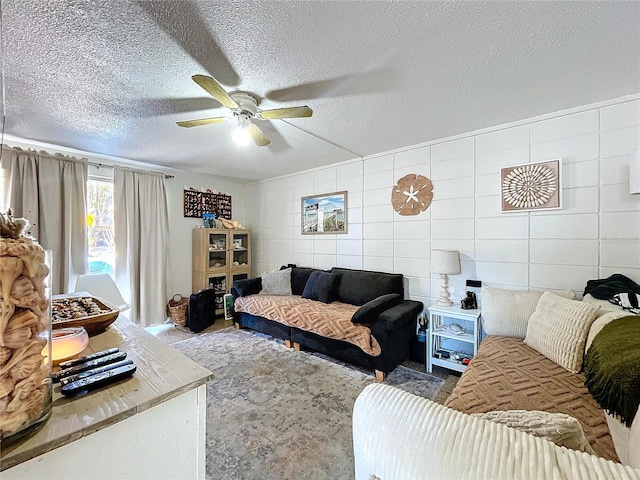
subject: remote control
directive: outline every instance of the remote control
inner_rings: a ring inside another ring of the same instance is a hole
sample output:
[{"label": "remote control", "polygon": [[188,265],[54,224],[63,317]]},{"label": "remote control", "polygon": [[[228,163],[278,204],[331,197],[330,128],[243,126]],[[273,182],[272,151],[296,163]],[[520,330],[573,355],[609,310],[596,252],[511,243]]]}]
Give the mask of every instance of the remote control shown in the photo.
[{"label": "remote control", "polygon": [[79,364],[83,363],[118,352],[118,348],[111,348],[106,350],[87,355],[79,358],[59,363],[60,369],[66,369]]},{"label": "remote control", "polygon": [[133,363],[133,360],[123,360],[123,361],[112,363],[99,367],[95,368],[73,375],[66,377],[60,378],[60,384],[64,386],[72,382],[112,369],[116,368]]},{"label": "remote control", "polygon": [[61,389],[61,393],[66,396],[72,396],[80,392],[93,390],[125,378],[132,376],[136,370],[136,366],[133,363],[119,367],[64,385]]},{"label": "remote control", "polygon": [[52,376],[54,382],[58,382],[62,378],[70,376],[90,369],[102,366],[123,360],[126,356],[126,352],[118,352],[113,354],[109,355],[65,369]]}]

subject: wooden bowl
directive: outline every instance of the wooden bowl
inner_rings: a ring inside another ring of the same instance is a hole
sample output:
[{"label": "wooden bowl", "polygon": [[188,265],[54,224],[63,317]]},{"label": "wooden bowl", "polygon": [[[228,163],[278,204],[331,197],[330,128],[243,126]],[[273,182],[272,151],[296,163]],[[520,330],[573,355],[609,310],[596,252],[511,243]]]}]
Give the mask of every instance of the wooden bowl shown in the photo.
[{"label": "wooden bowl", "polygon": [[52,329],[75,327],[84,327],[89,336],[95,335],[104,331],[116,320],[119,314],[119,310],[114,306],[99,298],[91,295],[83,295],[81,296],[71,295],[67,297],[61,296],[56,296],[53,301],[64,299],[90,298],[95,303],[103,310],[109,310],[100,314],[73,319],[57,320],[52,317]]}]

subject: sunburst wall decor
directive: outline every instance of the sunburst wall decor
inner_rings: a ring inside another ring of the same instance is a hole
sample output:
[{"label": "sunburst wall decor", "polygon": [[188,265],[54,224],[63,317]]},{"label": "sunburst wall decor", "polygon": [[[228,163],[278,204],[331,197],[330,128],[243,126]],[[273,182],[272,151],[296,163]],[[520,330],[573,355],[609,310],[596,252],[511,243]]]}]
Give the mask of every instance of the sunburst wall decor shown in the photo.
[{"label": "sunburst wall decor", "polygon": [[548,161],[501,168],[501,196],[503,212],[520,211],[561,208],[561,189],[560,174],[561,170],[560,159]]}]

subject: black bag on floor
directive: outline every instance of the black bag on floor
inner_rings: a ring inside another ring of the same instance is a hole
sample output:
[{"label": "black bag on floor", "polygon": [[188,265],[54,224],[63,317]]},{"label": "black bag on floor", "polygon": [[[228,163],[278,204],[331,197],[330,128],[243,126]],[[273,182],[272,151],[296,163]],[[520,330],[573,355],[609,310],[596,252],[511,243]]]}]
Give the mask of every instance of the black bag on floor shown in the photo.
[{"label": "black bag on floor", "polygon": [[191,331],[197,333],[214,324],[216,317],[216,294],[214,289],[204,289],[199,292],[191,294],[189,301],[188,325]]}]

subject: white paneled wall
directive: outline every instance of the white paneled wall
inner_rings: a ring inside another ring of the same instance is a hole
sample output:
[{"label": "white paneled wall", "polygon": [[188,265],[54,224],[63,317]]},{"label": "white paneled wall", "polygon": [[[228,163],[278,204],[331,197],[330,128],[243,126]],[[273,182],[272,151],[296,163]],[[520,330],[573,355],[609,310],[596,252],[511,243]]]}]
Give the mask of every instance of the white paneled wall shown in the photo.
[{"label": "white paneled wall", "polygon": [[[447,141],[436,141],[395,152],[371,156],[287,177],[264,181],[247,187],[247,225],[254,233],[254,274],[258,275],[287,263],[324,268],[339,266],[400,273],[406,275],[406,295],[429,304],[437,295],[441,280],[430,272],[430,249],[455,249],[460,251],[463,273],[449,277],[457,301],[463,296],[465,279],[479,279],[489,285],[521,289],[570,288],[581,294],[587,280],[622,272],[640,284],[640,195],[630,196],[628,186],[629,166],[635,152],[640,149],[640,101],[636,99],[597,107],[584,107],[581,111],[563,112],[511,126],[500,126]],[[549,211],[504,213],[500,211],[500,168],[508,166],[546,160],[562,158],[563,209]],[[348,235],[300,235],[301,196],[348,190]],[[390,204],[391,189],[396,180],[411,172],[430,178],[434,185],[434,199],[429,209],[416,217],[403,217],[394,212]]]}]

